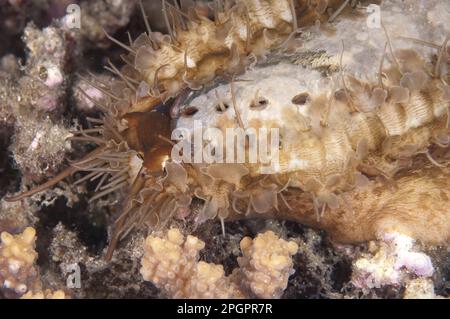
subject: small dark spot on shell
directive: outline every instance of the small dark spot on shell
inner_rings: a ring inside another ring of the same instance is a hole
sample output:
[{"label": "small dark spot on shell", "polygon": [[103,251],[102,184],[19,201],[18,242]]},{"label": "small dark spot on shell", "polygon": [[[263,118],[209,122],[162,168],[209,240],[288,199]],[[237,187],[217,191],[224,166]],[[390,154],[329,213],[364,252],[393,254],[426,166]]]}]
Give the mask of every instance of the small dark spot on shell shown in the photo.
[{"label": "small dark spot on shell", "polygon": [[307,92],[303,92],[293,97],[291,101],[292,101],[293,104],[299,105],[303,105],[309,102],[310,101],[310,97],[308,93]]},{"label": "small dark spot on shell", "polygon": [[39,77],[42,81],[46,81],[48,76],[48,72],[46,68],[43,66],[41,66],[39,70]]},{"label": "small dark spot on shell", "polygon": [[343,103],[347,103],[349,102],[349,98],[347,92],[346,93],[345,89],[340,89],[336,91],[335,90],[334,96],[336,100]]},{"label": "small dark spot on shell", "polygon": [[280,151],[283,147],[283,137],[280,133],[279,138],[279,144],[278,146]]},{"label": "small dark spot on shell", "polygon": [[182,110],[182,116],[187,117],[193,116],[194,115],[198,112],[198,108],[193,106],[190,106]]},{"label": "small dark spot on shell", "polygon": [[265,108],[269,105],[269,101],[266,99],[261,97],[257,99],[251,102],[253,103],[250,104],[250,108],[254,110],[261,110]]},{"label": "small dark spot on shell", "polygon": [[217,112],[222,113],[226,111],[229,107],[230,106],[226,103],[221,103],[223,104],[217,104],[215,108]]}]

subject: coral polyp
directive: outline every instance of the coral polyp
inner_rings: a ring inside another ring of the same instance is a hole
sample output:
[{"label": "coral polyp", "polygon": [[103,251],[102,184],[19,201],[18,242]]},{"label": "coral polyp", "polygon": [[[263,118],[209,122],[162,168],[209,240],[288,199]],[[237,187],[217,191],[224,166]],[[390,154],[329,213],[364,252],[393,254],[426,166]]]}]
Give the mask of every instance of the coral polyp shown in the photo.
[{"label": "coral polyp", "polygon": [[[88,71],[81,73],[76,95],[80,112],[91,113],[66,136],[75,147],[89,147],[87,154],[70,162],[67,168],[43,184],[8,197],[4,201],[17,201],[47,190],[68,179],[72,188],[95,182],[88,204],[112,207],[116,218],[110,226],[109,247],[103,256],[110,262],[116,248],[125,245],[131,235],[140,231],[151,233],[146,241],[141,274],[172,297],[281,297],[293,268],[291,258],[297,251],[297,244],[279,239],[271,232],[241,240],[242,257],[238,261],[240,269],[228,277],[219,266],[197,261],[204,243],[187,233],[212,221],[219,221],[222,235],[227,236],[227,221],[271,218],[292,221],[326,231],[335,244],[358,244],[376,240],[388,243],[391,234],[410,243],[404,256],[423,257],[434,268],[426,255],[409,251],[414,240],[431,245],[446,245],[450,238],[449,182],[450,32],[438,11],[450,10],[449,4],[439,1],[405,3],[401,1],[355,1],[235,0],[188,7],[177,2],[162,1],[162,16],[166,23],[167,34],[152,30],[143,4],[136,7],[143,14],[146,31],[125,44],[105,31],[105,37],[125,51],[121,56],[124,66],[118,67],[109,60],[105,66],[114,76],[96,76]],[[410,277],[396,269],[394,280],[385,274],[381,279],[370,272],[382,262],[386,252],[380,249],[381,261],[361,261],[355,266],[354,285],[362,289],[405,283]],[[58,71],[48,67],[45,85],[51,87],[59,85]],[[409,259],[401,266],[421,277],[430,277],[433,271],[422,274]],[[260,245],[270,246],[275,257],[260,256]],[[429,8],[429,14],[417,17],[412,8]],[[378,17],[367,17],[368,8],[377,8]],[[175,264],[183,255],[189,257],[184,264]],[[375,277],[376,284],[370,286],[366,279]],[[224,290],[216,292],[217,284],[224,285]],[[174,281],[179,276],[183,286]]]}]

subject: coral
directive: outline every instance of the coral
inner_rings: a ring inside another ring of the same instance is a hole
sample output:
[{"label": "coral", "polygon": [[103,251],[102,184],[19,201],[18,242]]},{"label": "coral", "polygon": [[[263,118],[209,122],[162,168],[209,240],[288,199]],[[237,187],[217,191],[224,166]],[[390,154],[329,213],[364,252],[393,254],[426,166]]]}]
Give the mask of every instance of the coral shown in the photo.
[{"label": "coral", "polygon": [[443,299],[443,297],[435,294],[434,289],[434,285],[431,279],[427,278],[419,277],[421,278],[414,279],[408,282],[406,286],[403,298],[406,299]]},{"label": "coral", "polygon": [[380,236],[381,241],[378,245],[373,242],[370,248],[370,253],[354,261],[352,279],[353,284],[360,288],[370,289],[382,287],[386,285],[402,285],[413,275],[426,278],[433,275],[434,268],[429,257],[423,253],[417,252],[413,250],[414,240],[407,236],[396,233],[387,233]]},{"label": "coral", "polygon": [[145,244],[145,252],[142,261],[141,273],[144,279],[150,281],[159,288],[164,289],[169,296],[175,298],[235,298],[243,296],[237,286],[226,277],[222,266],[198,261],[199,257],[199,251],[204,248],[205,243],[193,236],[189,235],[185,238],[178,229],[170,229],[163,238],[152,236],[147,237]]},{"label": "coral", "polygon": [[12,235],[7,232],[2,232],[0,236],[1,240],[0,247],[0,283],[2,291],[8,296],[15,297],[19,296],[24,299],[66,299],[70,297],[65,291],[61,290],[44,289],[44,285],[37,266],[36,262],[38,255],[35,250],[36,234],[36,230],[31,227],[26,227],[22,233],[16,235]]},{"label": "coral", "polygon": [[259,298],[279,298],[286,287],[288,277],[293,273],[291,256],[297,252],[297,245],[293,242],[288,242],[279,238],[271,231],[259,235],[253,240],[248,237],[242,238],[241,245],[243,257],[238,258],[239,268],[234,270],[230,276],[225,276],[223,266],[199,261],[199,251],[204,248],[205,243],[191,235],[184,237],[179,229],[171,228],[163,237],[151,236],[147,237],[145,244],[145,252],[142,261],[141,273],[145,280],[149,280],[158,287],[164,290],[170,297],[177,298],[241,298],[247,296],[255,296]]},{"label": "coral", "polygon": [[287,285],[288,277],[294,273],[292,259],[292,255],[296,254],[299,246],[293,241],[288,242],[279,238],[271,230],[260,234],[253,240],[249,237],[245,237],[241,240],[240,245],[242,251],[243,257],[238,257],[238,262],[240,267],[234,275],[242,279],[242,285],[249,288],[258,298],[280,298]]},{"label": "coral", "polygon": [[61,290],[53,291],[49,289],[47,290],[34,293],[30,291],[25,294],[20,298],[22,299],[67,299],[68,297],[65,293],[65,292]]},{"label": "coral", "polygon": [[0,283],[2,288],[10,289],[20,295],[24,294],[28,291],[32,291],[39,287],[39,276],[35,264],[37,254],[34,249],[36,236],[35,238],[36,231],[31,227],[25,229],[23,233],[16,235],[12,235],[6,232],[1,232],[0,257]]}]

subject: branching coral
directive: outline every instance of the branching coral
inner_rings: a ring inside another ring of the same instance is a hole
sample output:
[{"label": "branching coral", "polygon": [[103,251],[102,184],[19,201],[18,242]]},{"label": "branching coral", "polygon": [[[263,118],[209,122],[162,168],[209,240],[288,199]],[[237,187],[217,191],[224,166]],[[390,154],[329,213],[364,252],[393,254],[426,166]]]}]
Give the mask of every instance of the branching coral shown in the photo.
[{"label": "branching coral", "polygon": [[243,238],[240,244],[243,256],[238,258],[239,270],[234,270],[233,275],[242,279],[242,287],[248,287],[253,294],[259,298],[280,298],[287,285],[288,277],[294,273],[293,265],[291,256],[297,253],[298,245],[292,241],[288,242],[279,238],[271,230],[260,234],[253,240],[249,237]]},{"label": "branching coral", "polygon": [[144,256],[142,260],[141,273],[145,279],[150,281],[163,290],[170,296],[174,298],[238,298],[254,296],[261,298],[279,298],[286,287],[288,278],[293,273],[291,256],[297,252],[297,245],[294,241],[288,242],[278,237],[270,231],[259,235],[253,240],[246,236],[241,242],[243,257],[238,258],[239,268],[234,270],[230,276],[225,276],[223,266],[199,261],[199,251],[204,248],[205,243],[190,234],[185,238],[178,229],[172,228],[162,237],[150,236],[146,239]]},{"label": "branching coral", "polygon": [[37,288],[38,284],[38,274],[34,264],[37,258],[37,254],[34,249],[36,231],[32,228],[26,228],[23,233],[15,236],[5,232],[1,233],[0,258],[0,283],[3,288],[11,289],[20,295]]},{"label": "branching coral", "polygon": [[62,299],[66,298],[65,292],[61,290],[53,291],[49,289],[43,290],[38,270],[35,264],[37,257],[37,253],[35,249],[36,232],[34,228],[28,227],[21,234],[13,235],[7,232],[2,232],[0,236],[1,240],[0,247],[0,284],[2,289],[14,291],[18,295],[26,299]]},{"label": "branching coral", "polygon": [[35,293],[33,293],[30,291],[25,294],[20,298],[22,299],[66,299],[67,297],[65,293],[61,290],[54,291],[47,289],[49,290],[42,291]]},{"label": "branching coral", "polygon": [[162,238],[154,236],[147,237],[145,244],[145,252],[142,262],[141,273],[144,279],[150,281],[160,288],[165,290],[168,295],[174,298],[233,298],[242,297],[242,293],[235,284],[230,279],[226,277],[222,266],[206,263],[199,260],[199,251],[204,248],[205,243],[193,236],[189,235],[185,238],[178,229],[170,229]]}]

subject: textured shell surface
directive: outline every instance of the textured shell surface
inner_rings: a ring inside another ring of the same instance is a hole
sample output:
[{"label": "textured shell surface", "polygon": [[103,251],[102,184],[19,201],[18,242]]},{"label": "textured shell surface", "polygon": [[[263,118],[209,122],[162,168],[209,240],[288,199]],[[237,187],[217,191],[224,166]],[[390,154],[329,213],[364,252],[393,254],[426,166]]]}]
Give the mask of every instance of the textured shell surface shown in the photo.
[{"label": "textured shell surface", "polygon": [[[378,73],[386,42],[390,40],[393,50],[414,49],[420,56],[425,57],[436,52],[436,48],[416,43],[410,39],[422,40],[440,45],[449,31],[448,22],[450,18],[450,5],[449,1],[423,1],[384,1],[377,7],[367,6],[363,11],[363,15],[355,19],[338,19],[333,23],[334,33],[330,36],[318,30],[311,29],[306,32],[302,50],[316,52],[325,51],[327,56],[337,65],[342,53],[342,63],[348,73],[364,78],[372,77]],[[391,62],[391,58],[387,58],[385,62],[387,66]],[[390,53],[389,42],[385,53]],[[341,45],[344,41],[344,51]]]},{"label": "textured shell surface", "polygon": [[[432,56],[440,45],[429,46],[413,41],[428,35],[427,41],[431,40],[441,44],[446,35],[446,24],[433,20],[438,10],[448,10],[448,4],[439,3],[434,7],[428,2],[419,2],[413,5],[401,2],[385,2],[377,9],[382,14],[377,26],[370,25],[366,16],[349,19],[339,19],[333,26],[335,31],[331,36],[312,28],[303,33],[304,45],[293,54],[282,54],[267,59],[276,61],[257,65],[231,83],[211,88],[188,102],[191,113],[182,115],[177,122],[177,128],[186,128],[193,134],[195,129],[218,128],[224,132],[228,128],[280,128],[279,163],[271,167],[270,173],[296,173],[292,176],[291,187],[296,180],[304,185],[311,176],[324,184],[335,175],[342,175],[351,182],[355,168],[352,164],[352,158],[366,159],[368,154],[358,154],[363,144],[370,152],[379,154],[384,146],[394,142],[396,151],[384,153],[395,159],[402,157],[404,148],[414,146],[418,152],[423,151],[432,143],[431,137],[437,129],[446,130],[443,125],[448,109],[448,103],[442,97],[441,82],[432,76]],[[253,173],[268,172],[266,165],[249,165]],[[396,100],[396,90],[404,90],[408,96],[402,103]],[[430,10],[428,15],[415,15],[417,7]],[[223,145],[213,137],[209,136],[209,143],[214,146]]]},{"label": "textured shell surface", "polygon": [[[193,115],[182,115],[177,122],[177,128],[186,128],[194,135],[195,124],[200,128],[216,127],[224,131],[230,128],[239,128],[236,112],[240,115],[245,129],[252,128],[258,129],[260,127],[281,129],[283,157],[286,162],[280,163],[280,167],[273,167],[273,173],[296,169],[295,165],[301,165],[300,160],[292,151],[296,149],[300,132],[308,130],[309,122],[313,112],[311,104],[306,102],[302,105],[294,104],[293,99],[300,94],[304,93],[313,96],[317,96],[323,93],[325,88],[330,86],[330,82],[325,80],[318,71],[306,69],[300,66],[283,63],[255,69],[238,78],[232,89],[230,84],[221,85],[195,98],[188,105],[199,110]],[[221,141],[214,141],[214,135],[210,141],[211,145],[218,145]],[[232,108],[233,102],[232,93],[235,94],[235,101],[236,105]],[[223,110],[219,107],[221,103],[225,106]]]}]

